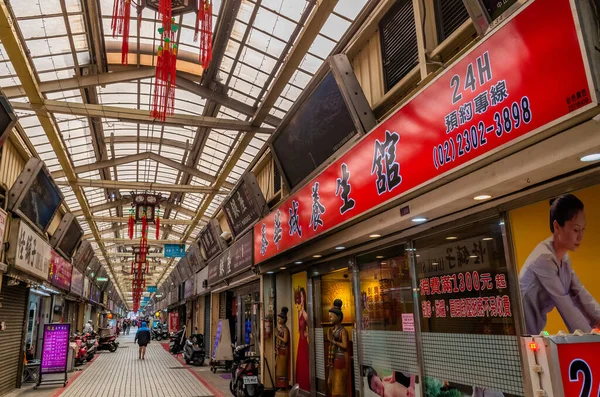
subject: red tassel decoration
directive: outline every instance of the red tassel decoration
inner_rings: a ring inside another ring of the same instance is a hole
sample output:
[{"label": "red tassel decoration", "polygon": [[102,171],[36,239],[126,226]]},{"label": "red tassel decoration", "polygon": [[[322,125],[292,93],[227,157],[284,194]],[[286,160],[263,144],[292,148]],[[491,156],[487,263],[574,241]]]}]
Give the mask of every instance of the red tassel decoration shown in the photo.
[{"label": "red tassel decoration", "polygon": [[158,241],[160,234],[160,215],[158,215],[157,214],[155,223],[156,233],[156,238]]},{"label": "red tassel decoration", "polygon": [[197,20],[196,21],[194,41],[200,40],[200,48],[199,61],[205,70],[208,68],[212,59],[212,38],[213,34],[212,29],[212,0],[198,0]]},{"label": "red tassel decoration", "polygon": [[153,105],[151,113],[152,117],[164,122],[167,116],[174,114],[175,91],[176,73],[177,45],[171,45],[171,41],[168,37],[164,39],[164,46],[159,46],[158,57],[155,78],[155,83],[153,98]]},{"label": "red tassel decoration", "polygon": [[147,235],[147,230],[148,224],[146,214],[144,214],[142,218],[142,239],[145,239]]},{"label": "red tassel decoration", "polygon": [[132,239],[133,239],[134,232],[135,220],[133,213],[133,210],[130,211],[130,216],[128,222],[128,230],[129,238]]},{"label": "red tassel decoration", "polygon": [[112,35],[114,39],[117,34],[122,36],[122,64],[128,64],[129,44],[130,25],[131,13],[131,0],[114,0],[113,11],[111,23]]},{"label": "red tassel decoration", "polygon": [[166,37],[173,38],[172,31],[172,24],[173,20],[172,15],[172,0],[159,0],[159,16],[161,20],[163,32],[160,32]]}]

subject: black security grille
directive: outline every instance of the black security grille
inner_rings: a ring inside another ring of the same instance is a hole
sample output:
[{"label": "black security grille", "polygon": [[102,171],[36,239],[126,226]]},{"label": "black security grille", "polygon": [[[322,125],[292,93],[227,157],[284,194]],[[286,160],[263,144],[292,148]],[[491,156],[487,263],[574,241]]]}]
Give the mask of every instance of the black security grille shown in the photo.
[{"label": "black security grille", "polygon": [[466,21],[469,19],[469,15],[464,5],[463,0],[436,0],[435,4],[436,8],[436,19],[437,25],[438,41],[441,42],[451,35],[456,30]]},{"label": "black security grille", "polygon": [[385,89],[389,90],[418,65],[418,50],[413,5],[412,0],[398,0],[394,5],[381,20],[379,24],[380,31]]}]

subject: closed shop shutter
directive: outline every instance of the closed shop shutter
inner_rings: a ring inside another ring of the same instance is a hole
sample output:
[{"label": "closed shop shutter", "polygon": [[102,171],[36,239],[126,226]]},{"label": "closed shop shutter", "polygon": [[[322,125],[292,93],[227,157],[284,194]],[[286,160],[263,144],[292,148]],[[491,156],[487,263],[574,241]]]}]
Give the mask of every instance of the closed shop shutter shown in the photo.
[{"label": "closed shop shutter", "polygon": [[3,277],[2,288],[0,292],[0,303],[3,305],[0,308],[0,322],[5,322],[5,331],[0,331],[0,396],[4,395],[20,385],[21,380],[19,372],[22,367],[20,364],[24,361],[24,356],[22,350],[22,342],[23,332],[25,325],[28,291],[26,287],[20,285],[8,287],[6,284],[8,277]]},{"label": "closed shop shutter", "polygon": [[208,344],[210,334],[210,330],[211,314],[210,316],[211,308],[211,294],[204,295],[204,302],[205,306],[204,311],[204,328],[205,344],[205,348],[210,356],[210,349],[211,347],[209,342]]}]

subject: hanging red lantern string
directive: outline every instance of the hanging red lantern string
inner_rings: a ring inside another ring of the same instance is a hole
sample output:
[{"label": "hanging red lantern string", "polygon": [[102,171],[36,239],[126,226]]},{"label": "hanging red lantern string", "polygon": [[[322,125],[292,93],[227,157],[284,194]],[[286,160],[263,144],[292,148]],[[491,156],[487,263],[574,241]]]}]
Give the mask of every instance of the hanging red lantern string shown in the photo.
[{"label": "hanging red lantern string", "polygon": [[197,18],[195,28],[194,42],[200,41],[200,46],[199,61],[205,70],[208,68],[212,59],[212,38],[213,34],[212,27],[212,0],[198,0]]},{"label": "hanging red lantern string", "polygon": [[122,57],[121,61],[123,65],[128,64],[129,44],[130,25],[131,13],[131,0],[114,0],[111,24],[112,33],[113,39],[117,34],[122,36]]}]

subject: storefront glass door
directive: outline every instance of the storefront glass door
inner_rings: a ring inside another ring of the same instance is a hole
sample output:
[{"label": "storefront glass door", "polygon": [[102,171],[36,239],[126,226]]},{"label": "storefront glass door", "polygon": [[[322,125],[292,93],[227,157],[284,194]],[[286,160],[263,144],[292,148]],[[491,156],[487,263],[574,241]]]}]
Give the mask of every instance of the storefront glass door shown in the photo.
[{"label": "storefront glass door", "polygon": [[[356,318],[352,280],[352,276],[349,269],[345,268],[313,278],[314,306],[312,315],[314,320],[315,328],[315,337],[314,350],[316,365],[316,387],[318,394],[327,396],[338,395],[355,396],[354,351],[353,337]],[[330,312],[333,308],[334,312]]]}]

